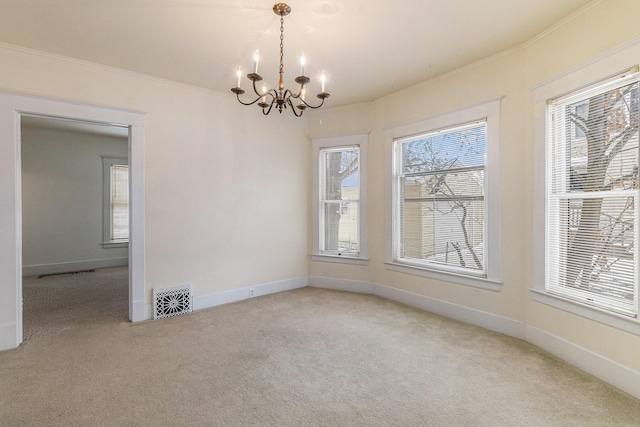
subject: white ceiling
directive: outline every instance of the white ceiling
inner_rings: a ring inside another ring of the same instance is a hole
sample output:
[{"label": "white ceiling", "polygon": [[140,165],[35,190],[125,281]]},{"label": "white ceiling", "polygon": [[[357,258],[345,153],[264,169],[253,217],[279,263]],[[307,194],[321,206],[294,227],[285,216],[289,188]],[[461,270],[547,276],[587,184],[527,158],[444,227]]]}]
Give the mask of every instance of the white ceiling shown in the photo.
[{"label": "white ceiling", "polygon": [[[303,52],[307,60],[306,73],[312,80],[310,93],[319,92],[319,76],[324,71],[327,76],[327,92],[332,93],[326,105],[336,106],[373,100],[441,74],[524,43],[594,0],[396,0],[392,2],[372,0],[288,0],[293,12],[285,18],[285,83],[287,87],[295,86],[294,79],[299,73],[298,59]],[[133,71],[224,92],[236,85],[235,71],[240,64],[245,74],[251,71],[254,51],[259,47],[262,58],[259,71],[271,87],[277,84],[279,48],[279,17],[272,12],[273,0],[0,0],[0,42],[16,45]],[[246,77],[242,87],[249,89]]]}]

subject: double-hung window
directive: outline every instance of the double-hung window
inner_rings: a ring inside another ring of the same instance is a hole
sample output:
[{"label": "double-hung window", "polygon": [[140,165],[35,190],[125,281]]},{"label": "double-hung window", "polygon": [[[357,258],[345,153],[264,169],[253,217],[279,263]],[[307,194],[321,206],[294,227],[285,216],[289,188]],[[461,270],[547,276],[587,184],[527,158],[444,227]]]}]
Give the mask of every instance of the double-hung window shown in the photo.
[{"label": "double-hung window", "polygon": [[396,259],[404,263],[477,275],[485,275],[485,186],[486,122],[483,120],[410,137],[397,139],[395,144],[396,172],[395,176],[396,196],[396,219],[399,240],[396,249]]},{"label": "double-hung window", "polygon": [[126,158],[103,157],[103,246],[126,246],[129,240],[129,170]]},{"label": "double-hung window", "polygon": [[392,169],[390,211],[390,246],[387,253],[387,268],[394,270],[495,290],[500,290],[499,265],[500,238],[499,227],[499,181],[498,176],[499,158],[499,122],[500,100],[493,100],[423,121],[386,130],[392,154]]},{"label": "double-hung window", "polygon": [[638,260],[635,254],[638,247],[638,178],[639,156],[638,131],[638,98],[639,74],[630,72],[549,101],[547,109],[547,152],[546,175],[547,179],[546,228],[546,291],[550,294],[625,316],[638,317]]},{"label": "double-hung window", "polygon": [[314,226],[315,231],[314,242],[314,260],[344,262],[357,262],[366,260],[366,235],[364,229],[366,202],[366,149],[367,135],[357,135],[353,136],[317,139],[313,141],[314,149]]}]

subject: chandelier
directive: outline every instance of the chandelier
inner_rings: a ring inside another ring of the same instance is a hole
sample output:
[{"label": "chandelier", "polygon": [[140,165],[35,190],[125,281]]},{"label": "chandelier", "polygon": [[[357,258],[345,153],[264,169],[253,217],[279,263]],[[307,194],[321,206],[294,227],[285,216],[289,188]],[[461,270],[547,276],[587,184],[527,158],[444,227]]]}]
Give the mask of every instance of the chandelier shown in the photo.
[{"label": "chandelier", "polygon": [[316,95],[321,101],[320,104],[315,106],[308,103],[305,99],[306,87],[310,82],[310,78],[304,75],[304,70],[305,60],[304,56],[300,59],[301,67],[301,75],[295,78],[295,82],[300,85],[296,93],[284,88],[284,75],[283,58],[284,36],[284,17],[290,13],[291,7],[284,3],[276,3],[273,8],[274,13],[280,16],[280,47],[279,80],[278,89],[273,89],[267,90],[265,85],[260,92],[256,86],[262,78],[258,73],[259,54],[257,50],[254,56],[254,66],[253,73],[247,74],[247,78],[252,82],[253,90],[256,96],[254,100],[249,102],[245,102],[239,97],[246,92],[241,87],[241,69],[238,67],[237,78],[237,87],[232,88],[231,91],[236,94],[238,101],[244,105],[252,105],[256,103],[261,108],[264,115],[268,115],[272,111],[274,104],[280,113],[289,106],[296,117],[300,117],[306,108],[316,109],[321,107],[330,94],[325,91],[325,85],[326,79],[324,73],[321,78],[321,92]]}]

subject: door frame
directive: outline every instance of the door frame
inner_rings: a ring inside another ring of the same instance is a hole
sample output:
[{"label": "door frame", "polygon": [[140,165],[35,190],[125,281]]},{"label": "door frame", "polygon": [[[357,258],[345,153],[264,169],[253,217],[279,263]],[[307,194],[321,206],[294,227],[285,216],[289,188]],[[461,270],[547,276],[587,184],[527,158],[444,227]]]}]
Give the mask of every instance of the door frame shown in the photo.
[{"label": "door frame", "polygon": [[105,107],[63,100],[10,92],[0,91],[0,350],[18,347],[23,340],[22,293],[22,205],[21,182],[21,117],[28,115],[113,125],[128,128],[128,146],[130,189],[129,293],[129,320],[135,322],[148,319],[145,300],[144,168],[145,120],[146,113]]}]

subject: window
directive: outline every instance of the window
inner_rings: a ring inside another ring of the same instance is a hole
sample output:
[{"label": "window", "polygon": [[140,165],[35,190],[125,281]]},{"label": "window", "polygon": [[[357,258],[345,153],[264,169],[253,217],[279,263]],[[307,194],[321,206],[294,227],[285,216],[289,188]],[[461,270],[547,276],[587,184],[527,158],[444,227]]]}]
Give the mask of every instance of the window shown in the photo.
[{"label": "window", "polygon": [[638,73],[628,73],[549,101],[547,110],[548,136],[547,146],[546,261],[547,268],[546,291],[550,294],[626,316],[638,317],[638,262],[635,255],[638,245],[638,215],[635,208],[638,203]]},{"label": "window", "polygon": [[127,159],[121,158],[103,157],[103,202],[104,206],[103,237],[103,246],[109,247],[120,246],[126,246],[129,240],[129,173]]},{"label": "window", "polygon": [[499,155],[498,149],[500,100],[491,100],[480,104],[419,122],[386,130],[387,138],[392,157],[389,226],[390,235],[387,253],[387,269],[495,290],[500,290],[499,273],[499,181],[498,177]]},{"label": "window", "polygon": [[406,138],[397,139],[395,143],[396,154],[395,184],[397,197],[395,201],[399,243],[396,248],[395,258],[401,262],[433,268],[439,268],[471,274],[484,275],[484,243],[485,239],[484,226],[484,178],[486,146],[486,123],[482,121]]},{"label": "window", "polygon": [[366,219],[366,134],[353,136],[317,139],[313,141],[314,153],[314,252],[312,259],[318,261],[326,261],[356,263],[366,262],[366,235],[363,224]]}]

